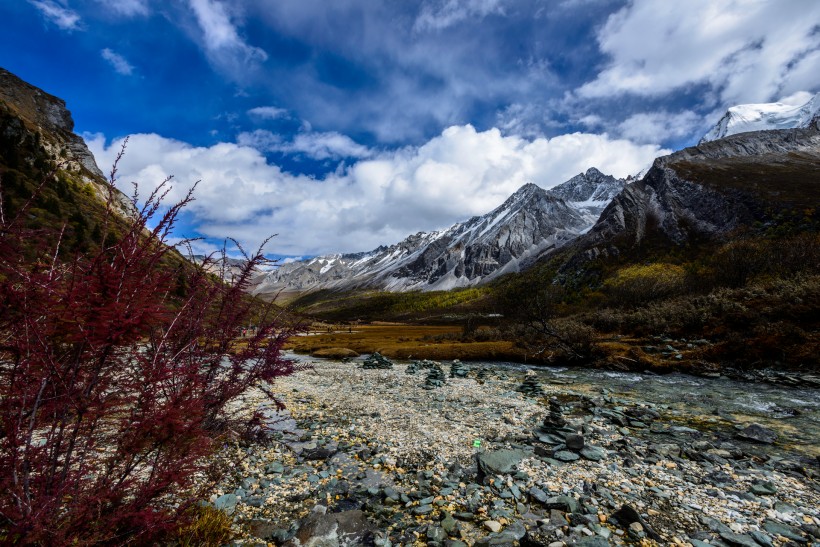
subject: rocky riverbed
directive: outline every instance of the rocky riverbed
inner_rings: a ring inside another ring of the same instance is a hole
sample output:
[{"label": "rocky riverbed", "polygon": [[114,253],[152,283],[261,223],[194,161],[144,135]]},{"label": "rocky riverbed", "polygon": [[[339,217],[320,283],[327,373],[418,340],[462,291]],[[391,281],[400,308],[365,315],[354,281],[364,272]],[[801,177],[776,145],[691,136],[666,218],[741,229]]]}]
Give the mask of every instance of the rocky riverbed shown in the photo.
[{"label": "rocky riverbed", "polygon": [[[362,362],[315,361],[313,368],[279,380],[275,386],[288,410],[265,409],[268,443],[226,447],[221,456],[233,469],[208,501],[232,515],[243,545],[513,545],[536,546],[633,544],[759,546],[816,544],[820,539],[820,491],[816,434],[817,390],[795,392],[790,408],[777,399],[759,415],[737,414],[737,400],[706,413],[714,387],[692,385],[704,380],[681,376],[676,384],[665,378],[601,375],[592,381],[585,373],[564,370],[534,371],[512,366],[478,366],[443,363],[440,368],[397,363],[391,368],[362,368]],[[672,384],[664,402],[659,386]],[[699,398],[700,404],[686,404],[687,397]],[[783,417],[764,419],[780,410]]]}]

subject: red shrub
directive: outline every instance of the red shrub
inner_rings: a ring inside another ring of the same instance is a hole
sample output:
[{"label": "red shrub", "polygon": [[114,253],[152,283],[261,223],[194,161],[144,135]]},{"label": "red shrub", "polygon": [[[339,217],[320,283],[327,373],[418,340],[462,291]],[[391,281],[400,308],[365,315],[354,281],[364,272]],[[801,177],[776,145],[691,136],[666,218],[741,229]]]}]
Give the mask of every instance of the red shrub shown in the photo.
[{"label": "red shrub", "polygon": [[[165,243],[182,208],[193,199],[189,196],[160,215],[164,184],[149,197],[135,219],[125,221],[112,212],[113,192],[105,219],[101,247],[89,255],[61,261],[53,242],[58,236],[27,231],[21,221],[25,208],[13,219],[0,219],[0,542],[49,544],[151,542],[173,528],[195,494],[189,490],[193,477],[227,431],[236,431],[248,420],[230,412],[229,404],[254,386],[292,372],[293,364],[281,358],[280,349],[290,331],[279,325],[272,306],[259,310],[244,294],[252,269],[265,260],[260,251],[250,258],[234,285],[220,284],[201,267],[171,267],[174,252]],[[235,340],[251,320],[260,327],[238,347]],[[30,260],[33,244],[37,260]]]}]

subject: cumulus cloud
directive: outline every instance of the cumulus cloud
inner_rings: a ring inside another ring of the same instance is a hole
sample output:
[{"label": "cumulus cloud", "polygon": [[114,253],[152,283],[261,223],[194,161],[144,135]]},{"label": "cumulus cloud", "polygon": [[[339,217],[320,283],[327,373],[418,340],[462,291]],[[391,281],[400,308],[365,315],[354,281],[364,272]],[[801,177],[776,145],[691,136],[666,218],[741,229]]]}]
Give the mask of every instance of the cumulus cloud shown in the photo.
[{"label": "cumulus cloud", "polygon": [[618,129],[621,136],[632,141],[644,143],[653,143],[690,136],[697,132],[703,133],[704,128],[704,121],[702,117],[691,111],[672,113],[665,111],[634,114],[619,124]]},{"label": "cumulus cloud", "polygon": [[39,10],[41,14],[48,20],[63,30],[71,31],[76,30],[81,28],[81,17],[77,12],[67,7],[64,2],[56,0],[29,0],[29,3]]},{"label": "cumulus cloud", "polygon": [[101,51],[101,55],[114,69],[118,73],[122,75],[131,75],[135,68],[121,55],[108,48],[106,48]]},{"label": "cumulus cloud", "polygon": [[189,5],[195,16],[197,23],[202,34],[202,44],[210,60],[219,67],[238,76],[243,67],[258,62],[264,62],[268,57],[267,53],[260,48],[249,45],[240,35],[230,16],[225,4],[215,0],[189,0]]},{"label": "cumulus cloud", "polygon": [[438,1],[429,1],[424,3],[414,23],[414,31],[425,31],[430,30],[439,31],[472,17],[481,18],[491,14],[504,14],[501,0],[440,0]]},{"label": "cumulus cloud", "polygon": [[285,109],[273,106],[260,106],[248,110],[247,113],[252,117],[265,120],[270,120],[282,118],[287,116],[288,111]]},{"label": "cumulus cloud", "polygon": [[778,96],[817,88],[820,69],[820,3],[791,0],[763,2],[755,0],[694,0],[684,3],[636,0],[610,16],[597,35],[599,47],[611,59],[596,78],[581,87],[577,93],[584,98],[610,97],[625,93],[647,96],[659,96],[691,86],[705,84],[714,92],[716,100],[724,106],[742,103],[770,101]]},{"label": "cumulus cloud", "polygon": [[[668,152],[655,145],[642,145],[601,135],[576,133],[547,138],[527,139],[504,135],[497,129],[478,131],[470,125],[452,126],[421,146],[381,152],[319,179],[291,174],[268,162],[258,149],[238,143],[221,143],[205,148],[153,134],[133,135],[119,168],[121,187],[130,192],[130,181],[139,181],[145,193],[168,175],[174,175],[176,187],[169,198],[178,198],[196,181],[201,181],[190,209],[192,223],[201,234],[214,238],[235,237],[247,248],[253,248],[270,234],[277,233],[267,251],[285,255],[306,255],[367,250],[401,240],[410,233],[439,229],[495,208],[524,183],[533,182],[547,189],[593,166],[617,176],[632,174],[647,166],[655,156]],[[87,135],[88,144],[100,164],[110,166],[122,140],[107,141],[102,135]]]},{"label": "cumulus cloud", "polygon": [[301,132],[296,134],[289,140],[283,140],[281,136],[267,130],[256,130],[251,132],[240,133],[237,138],[237,142],[242,145],[251,146],[263,152],[277,152],[289,154],[300,154],[317,160],[351,158],[362,158],[372,156],[371,152],[367,147],[357,143],[347,136],[336,132]]}]

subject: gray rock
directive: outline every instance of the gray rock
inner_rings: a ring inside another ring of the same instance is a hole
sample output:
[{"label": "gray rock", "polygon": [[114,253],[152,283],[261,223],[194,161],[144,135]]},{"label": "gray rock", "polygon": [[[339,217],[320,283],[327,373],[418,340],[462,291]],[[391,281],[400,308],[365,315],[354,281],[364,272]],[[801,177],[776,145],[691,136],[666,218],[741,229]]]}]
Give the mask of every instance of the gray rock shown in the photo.
[{"label": "gray rock", "polygon": [[773,444],[777,438],[777,433],[756,423],[748,426],[737,433],[737,437],[742,439],[751,441],[762,444]]},{"label": "gray rock", "polygon": [[760,482],[751,485],[750,490],[751,493],[758,496],[766,496],[775,495],[777,491],[776,487],[772,483],[768,482]]},{"label": "gray rock", "polygon": [[575,434],[567,435],[565,442],[567,448],[572,451],[577,452],[581,451],[585,445],[584,437],[581,435]]},{"label": "gray rock", "polygon": [[599,447],[587,445],[580,451],[580,455],[584,458],[591,461],[599,461],[605,458],[607,453],[605,449]]},{"label": "gray rock", "polygon": [[580,506],[577,500],[571,496],[563,495],[548,498],[544,505],[547,509],[554,509],[570,513],[578,512]]},{"label": "gray rock", "polygon": [[579,455],[573,452],[566,450],[561,450],[553,453],[553,458],[559,461],[566,462],[572,462],[581,459]]},{"label": "gray rock", "polygon": [[758,543],[749,535],[733,533],[734,532],[720,533],[721,538],[731,545],[734,545],[742,547],[759,547]]},{"label": "gray rock", "polygon": [[491,475],[498,475],[511,473],[515,467],[528,454],[522,450],[512,449],[504,449],[479,453],[476,457],[478,469],[478,479],[481,483],[485,477]]},{"label": "gray rock", "polygon": [[228,493],[218,497],[214,503],[214,507],[219,510],[224,511],[226,514],[231,515],[234,513],[238,500],[236,495],[232,493]]},{"label": "gray rock", "polygon": [[774,547],[770,537],[766,534],[762,532],[758,531],[752,531],[748,533],[760,546],[765,547]]},{"label": "gray rock", "polygon": [[548,497],[546,493],[542,490],[538,488],[533,486],[528,492],[531,497],[535,500],[541,503],[545,503]]},{"label": "gray rock", "polygon": [[763,528],[772,535],[779,535],[800,543],[807,543],[807,540],[799,529],[786,524],[768,519],[763,524]]},{"label": "gray rock", "polygon": [[334,545],[354,545],[373,544],[376,530],[367,520],[361,510],[351,510],[337,513],[329,513],[313,512],[301,523],[294,538],[285,544],[288,547],[326,547]]}]

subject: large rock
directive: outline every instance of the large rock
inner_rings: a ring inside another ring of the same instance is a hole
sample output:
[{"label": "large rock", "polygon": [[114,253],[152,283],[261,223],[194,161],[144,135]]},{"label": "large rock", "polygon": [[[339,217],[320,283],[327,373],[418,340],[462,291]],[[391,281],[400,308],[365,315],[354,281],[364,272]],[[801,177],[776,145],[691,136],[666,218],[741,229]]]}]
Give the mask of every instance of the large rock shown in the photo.
[{"label": "large rock", "polygon": [[759,424],[753,423],[737,433],[737,437],[746,440],[762,444],[773,444],[777,438],[777,433],[769,429],[764,427]]},{"label": "large rock", "polygon": [[476,457],[478,469],[478,479],[480,483],[486,476],[493,475],[507,474],[513,471],[515,467],[528,453],[522,450],[510,449],[499,450],[479,453]]},{"label": "large rock", "polygon": [[360,510],[350,510],[345,512],[323,514],[315,511],[302,522],[294,538],[284,544],[289,547],[339,547],[345,545],[374,545],[376,528],[366,520],[364,513]]}]

